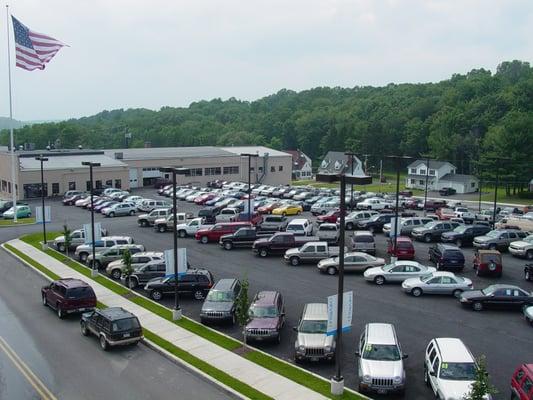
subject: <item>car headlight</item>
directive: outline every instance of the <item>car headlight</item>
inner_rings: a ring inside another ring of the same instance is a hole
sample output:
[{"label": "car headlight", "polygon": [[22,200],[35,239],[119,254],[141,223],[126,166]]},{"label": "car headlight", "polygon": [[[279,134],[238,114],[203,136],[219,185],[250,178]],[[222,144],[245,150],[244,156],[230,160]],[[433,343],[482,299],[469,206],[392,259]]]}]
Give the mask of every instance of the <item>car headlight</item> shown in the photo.
[{"label": "car headlight", "polygon": [[364,375],[363,378],[363,382],[370,383],[371,381],[372,380],[370,375]]},{"label": "car headlight", "polygon": [[398,384],[402,383],[402,377],[398,376],[395,376],[393,379],[393,383]]},{"label": "car headlight", "polygon": [[298,352],[303,353],[305,352],[305,346],[301,345],[299,346],[298,346],[297,350]]},{"label": "car headlight", "polygon": [[333,352],[332,351],[332,346],[325,346],[324,350],[326,354],[327,353]]},{"label": "car headlight", "polygon": [[460,302],[468,302],[468,300],[466,298],[462,297],[460,298]]}]

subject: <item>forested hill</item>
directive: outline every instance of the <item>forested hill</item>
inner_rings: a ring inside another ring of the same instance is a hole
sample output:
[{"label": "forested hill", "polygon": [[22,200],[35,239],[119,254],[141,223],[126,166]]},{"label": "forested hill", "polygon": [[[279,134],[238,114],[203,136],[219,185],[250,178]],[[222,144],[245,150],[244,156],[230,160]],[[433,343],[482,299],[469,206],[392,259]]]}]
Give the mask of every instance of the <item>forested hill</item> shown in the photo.
[{"label": "forested hill", "polygon": [[[435,157],[456,163],[462,172],[475,171],[474,163],[481,155],[505,156],[513,159],[514,173],[524,175],[523,163],[531,163],[533,151],[533,70],[527,62],[513,61],[500,63],[495,73],[482,69],[475,69],[465,75],[455,74],[450,79],[435,83],[411,84],[390,84],[384,87],[371,87],[337,88],[320,87],[300,92],[285,90],[252,102],[240,101],[233,98],[224,101],[217,99],[192,103],[188,108],[165,107],[158,111],[136,109],[105,111],[93,116],[56,123],[33,124],[16,130],[17,143],[32,142],[41,147],[58,139],[64,147],[74,147],[81,144],[86,148],[124,147],[124,132],[132,132],[130,146],[139,147],[149,140],[153,146],[228,145],[262,144],[279,149],[300,148],[315,160],[329,150],[341,150],[352,149],[360,153],[416,155],[429,152]],[[4,130],[0,136],[0,144],[7,144],[7,134]]]}]

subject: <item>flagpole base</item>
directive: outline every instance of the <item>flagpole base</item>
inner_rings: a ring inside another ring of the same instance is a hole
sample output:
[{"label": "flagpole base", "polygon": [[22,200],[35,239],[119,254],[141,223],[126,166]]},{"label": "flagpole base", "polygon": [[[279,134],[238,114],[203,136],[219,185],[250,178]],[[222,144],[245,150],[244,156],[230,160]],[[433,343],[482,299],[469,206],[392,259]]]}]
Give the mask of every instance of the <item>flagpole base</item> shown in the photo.
[{"label": "flagpole base", "polygon": [[344,378],[342,377],[338,378],[336,377],[332,377],[330,383],[331,381],[331,386],[330,388],[331,394],[335,396],[339,396],[343,394],[344,390]]},{"label": "flagpole base", "polygon": [[182,310],[180,309],[173,309],[172,312],[172,320],[177,321],[175,320],[180,320],[182,317]]},{"label": "flagpole base", "polygon": [[94,278],[98,277],[99,273],[98,274],[98,270],[94,269],[91,269],[91,278]]},{"label": "flagpole base", "polygon": [[48,246],[49,247],[47,243],[41,243],[41,249],[44,251],[48,250]]}]

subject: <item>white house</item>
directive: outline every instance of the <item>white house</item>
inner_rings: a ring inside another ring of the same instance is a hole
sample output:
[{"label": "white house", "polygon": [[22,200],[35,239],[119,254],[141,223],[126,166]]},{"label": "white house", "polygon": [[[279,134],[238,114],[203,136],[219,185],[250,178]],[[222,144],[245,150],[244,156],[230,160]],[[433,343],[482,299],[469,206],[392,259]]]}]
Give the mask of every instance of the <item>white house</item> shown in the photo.
[{"label": "white house", "polygon": [[447,187],[455,189],[457,193],[469,193],[479,191],[479,180],[474,176],[470,175],[456,174],[456,167],[451,163],[443,161],[435,161],[429,160],[429,166],[427,160],[419,159],[408,165],[407,170],[406,187],[408,188],[425,190],[426,176],[428,180],[427,184],[428,190],[434,191]]},{"label": "white house", "polygon": [[313,178],[312,169],[312,162],[310,158],[306,154],[299,150],[285,150],[284,152],[292,155],[292,178],[296,180],[305,180]]}]

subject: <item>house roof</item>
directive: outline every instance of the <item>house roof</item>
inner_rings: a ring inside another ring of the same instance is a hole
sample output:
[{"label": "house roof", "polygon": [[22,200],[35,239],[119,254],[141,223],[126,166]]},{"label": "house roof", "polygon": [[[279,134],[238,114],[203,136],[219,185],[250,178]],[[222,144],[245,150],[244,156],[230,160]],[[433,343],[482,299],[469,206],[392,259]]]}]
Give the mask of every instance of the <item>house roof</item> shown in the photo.
[{"label": "house roof", "polygon": [[[429,163],[429,168],[434,169],[438,169],[445,165],[449,165],[455,168],[456,167],[452,164],[446,161],[438,161],[430,160]],[[422,164],[426,164],[427,160],[422,159],[418,159],[407,166],[407,168],[415,168]]]},{"label": "house roof", "polygon": [[302,169],[305,165],[307,161],[306,156],[304,153],[299,150],[286,150],[283,152],[290,154],[292,157],[293,167],[293,171],[298,171]]},{"label": "house roof", "polygon": [[[351,172],[351,157],[346,155],[344,152],[334,151],[329,151],[324,158],[319,167],[319,173],[326,174],[338,174]],[[362,164],[360,160],[354,155],[354,175],[362,174]]]},{"label": "house roof", "polygon": [[478,181],[478,178],[472,175],[456,174],[452,174],[448,173],[441,178],[440,181],[465,183],[469,183],[473,181]]}]

